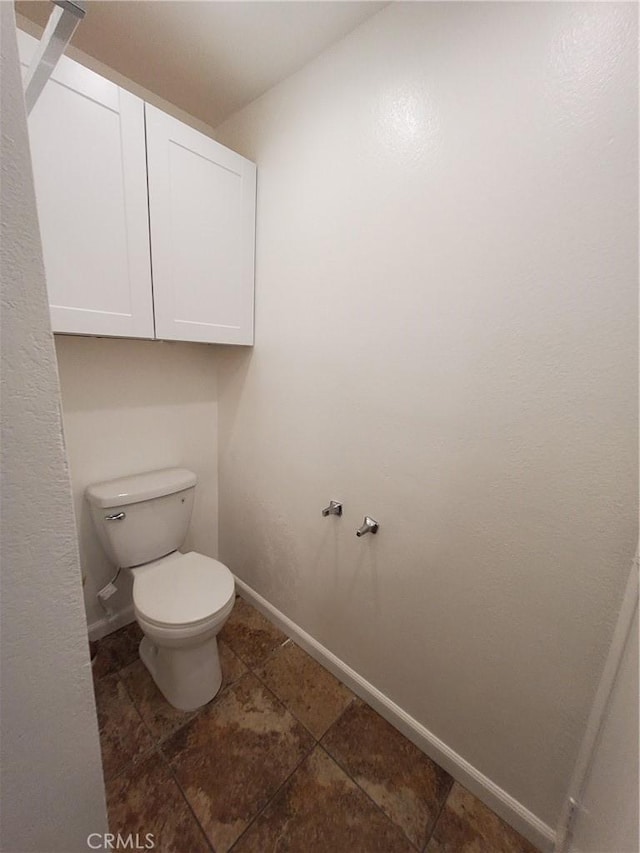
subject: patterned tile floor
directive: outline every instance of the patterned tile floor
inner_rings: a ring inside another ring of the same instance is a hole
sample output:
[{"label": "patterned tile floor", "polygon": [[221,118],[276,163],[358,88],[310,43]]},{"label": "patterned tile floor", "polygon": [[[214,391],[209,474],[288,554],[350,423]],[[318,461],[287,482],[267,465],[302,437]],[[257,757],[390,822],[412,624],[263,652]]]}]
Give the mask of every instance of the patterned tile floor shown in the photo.
[{"label": "patterned tile floor", "polygon": [[397,853],[533,853],[536,849],[488,809],[245,601],[240,598],[219,637],[224,686],[212,702],[194,714],[176,711],[164,700],[138,657],[139,627],[134,623],[101,640],[93,667],[110,826],[113,833],[153,833],[159,853],[225,853]]}]

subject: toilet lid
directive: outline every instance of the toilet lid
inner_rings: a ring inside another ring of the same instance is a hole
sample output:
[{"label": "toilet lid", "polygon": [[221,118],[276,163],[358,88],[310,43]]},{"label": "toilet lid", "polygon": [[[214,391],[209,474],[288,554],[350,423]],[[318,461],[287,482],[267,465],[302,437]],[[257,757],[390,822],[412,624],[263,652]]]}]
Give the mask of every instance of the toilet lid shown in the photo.
[{"label": "toilet lid", "polygon": [[179,626],[191,624],[211,617],[225,607],[234,596],[234,579],[228,568],[218,561],[195,552],[184,554],[174,554],[136,570],[134,577],[133,595],[134,605],[143,617],[160,625]]}]

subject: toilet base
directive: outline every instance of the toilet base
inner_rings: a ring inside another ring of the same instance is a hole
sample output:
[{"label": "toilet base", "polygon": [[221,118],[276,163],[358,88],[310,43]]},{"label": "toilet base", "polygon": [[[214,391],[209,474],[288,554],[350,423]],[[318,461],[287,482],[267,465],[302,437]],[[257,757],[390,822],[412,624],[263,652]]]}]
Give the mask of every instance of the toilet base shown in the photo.
[{"label": "toilet base", "polygon": [[141,641],[139,648],[140,657],[148,670],[157,686],[169,703],[178,710],[193,711],[211,701],[221,688],[222,676],[216,639],[215,635],[200,645],[183,648],[157,646],[145,635]]}]

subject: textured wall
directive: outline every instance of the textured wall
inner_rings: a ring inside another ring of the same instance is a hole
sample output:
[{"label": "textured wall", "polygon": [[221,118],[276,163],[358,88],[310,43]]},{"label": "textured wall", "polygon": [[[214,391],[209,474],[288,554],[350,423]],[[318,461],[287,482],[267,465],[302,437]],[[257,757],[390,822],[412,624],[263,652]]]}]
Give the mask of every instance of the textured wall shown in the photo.
[{"label": "textured wall", "polygon": [[[88,622],[92,626],[106,615],[95,595],[115,573],[97,538],[84,493],[88,484],[157,468],[178,466],[193,469],[199,478],[191,526],[185,547],[216,558],[218,549],[217,403],[215,348],[206,345],[55,336],[62,395],[64,424],[79,538],[81,566],[86,579],[84,590]],[[117,615],[131,604],[131,579],[123,572],[118,582],[119,592],[108,602]],[[101,631],[111,630],[106,624]]]},{"label": "textured wall", "polygon": [[[218,138],[258,163],[256,350],[226,353],[219,373],[220,555],[239,576],[541,819],[554,827],[607,648],[637,536],[637,12],[632,4],[394,3],[337,45],[219,128]],[[366,511],[382,522],[379,535],[359,540],[352,533]],[[332,497],[345,502],[344,519],[321,519],[319,510]]]},{"label": "textured wall", "polygon": [[0,2],[2,106],[1,193],[2,225],[1,261],[2,285],[2,588],[0,629],[2,650],[0,783],[2,790],[0,847],[9,853],[69,853],[86,850],[87,833],[107,831],[100,755],[69,480],[63,444],[54,348],[50,328],[23,99],[17,55],[12,4]]}]

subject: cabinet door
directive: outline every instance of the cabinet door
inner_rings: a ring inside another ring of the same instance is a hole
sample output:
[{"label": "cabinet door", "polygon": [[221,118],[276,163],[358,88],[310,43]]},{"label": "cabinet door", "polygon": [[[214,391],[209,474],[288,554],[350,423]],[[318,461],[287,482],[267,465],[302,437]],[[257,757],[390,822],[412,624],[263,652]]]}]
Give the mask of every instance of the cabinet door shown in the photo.
[{"label": "cabinet door", "polygon": [[[151,282],[143,101],[79,64],[63,56],[29,117],[30,143],[52,325],[54,332],[150,338],[154,336]],[[19,32],[21,59],[26,68],[37,41]]]},{"label": "cabinet door", "polygon": [[150,217],[156,337],[166,339],[239,344],[253,344],[253,314],[256,170],[254,164],[186,125],[147,104],[146,117]]}]

